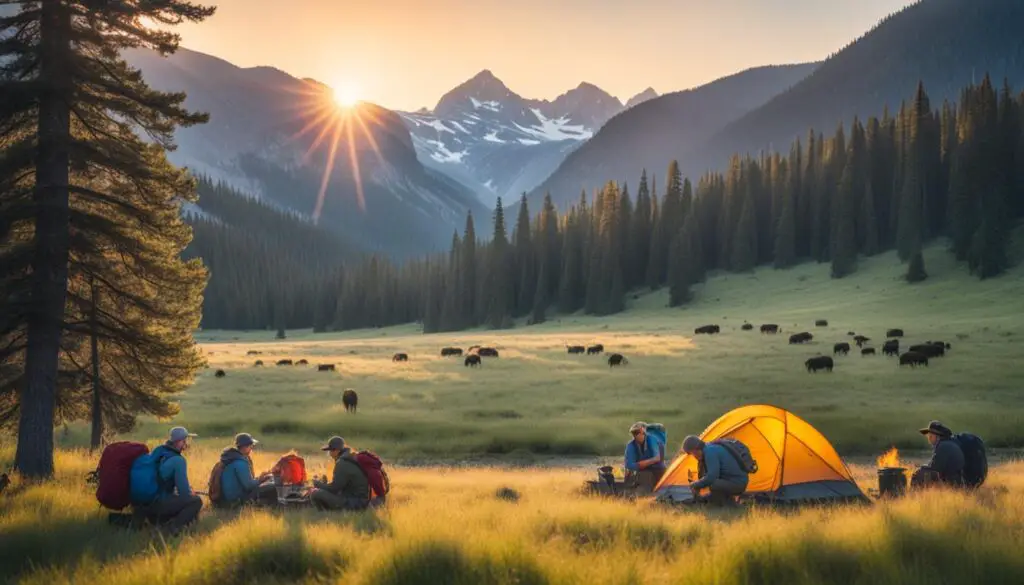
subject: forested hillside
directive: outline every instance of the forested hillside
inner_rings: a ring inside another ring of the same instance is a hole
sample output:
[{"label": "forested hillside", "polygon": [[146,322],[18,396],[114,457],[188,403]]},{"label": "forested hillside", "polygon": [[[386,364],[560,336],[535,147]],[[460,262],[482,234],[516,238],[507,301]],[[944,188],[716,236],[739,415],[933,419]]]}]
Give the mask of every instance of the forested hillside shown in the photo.
[{"label": "forested hillside", "polygon": [[[586,195],[560,215],[549,196],[538,214],[531,217],[525,197],[510,230],[500,201],[494,214],[490,242],[481,243],[471,214],[463,234],[454,234],[450,252],[394,267],[377,257],[345,270],[344,277],[327,282],[314,297],[295,301],[304,307],[321,306],[317,329],[380,326],[421,319],[426,332],[481,326],[510,327],[516,317],[540,323],[550,311],[610,314],[624,310],[628,290],[669,286],[671,305],[689,302],[691,286],[713,270],[743,272],[767,263],[783,269],[803,261],[829,262],[835,279],[855,272],[858,258],[894,248],[908,264],[905,279],[912,283],[928,277],[920,252],[925,242],[944,236],[950,239],[952,251],[979,278],[995,277],[1008,267],[1007,246],[1012,224],[1024,214],[1024,94],[1015,95],[1007,85],[999,89],[985,76],[980,84],[963,89],[958,104],[933,105],[922,84],[897,112],[854,122],[849,133],[842,124],[830,135],[810,131],[787,151],[757,158],[733,156],[727,172],[706,174],[695,183],[683,177],[677,162],[670,163],[662,194],[655,192],[646,173],[639,178],[635,194],[611,181],[589,201]],[[291,327],[310,326],[310,321],[293,321]]]}]

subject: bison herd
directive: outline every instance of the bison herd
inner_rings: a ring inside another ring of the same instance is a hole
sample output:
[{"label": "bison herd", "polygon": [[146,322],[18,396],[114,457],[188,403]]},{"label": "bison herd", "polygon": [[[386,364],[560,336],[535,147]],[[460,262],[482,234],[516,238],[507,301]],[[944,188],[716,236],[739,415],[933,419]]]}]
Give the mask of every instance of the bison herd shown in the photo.
[{"label": "bison herd", "polygon": [[[904,329],[894,328],[886,331],[887,340],[882,344],[881,353],[888,357],[898,357],[899,366],[909,366],[913,368],[920,366],[928,366],[930,359],[944,356],[947,350],[951,350],[951,344],[943,341],[928,341],[924,343],[910,346],[905,353],[900,354],[900,338],[905,336]],[[832,371],[834,367],[834,361],[832,357],[824,356],[816,356],[806,360],[805,365],[807,371],[813,373],[821,370]],[[873,356],[877,354],[876,349],[867,345],[872,340],[868,337],[851,331],[847,333],[861,350],[862,357]],[[838,342],[833,345],[833,356],[847,356],[851,350],[851,345],[847,342]],[[800,333],[790,337],[790,344],[806,343],[814,338],[810,333]]]}]

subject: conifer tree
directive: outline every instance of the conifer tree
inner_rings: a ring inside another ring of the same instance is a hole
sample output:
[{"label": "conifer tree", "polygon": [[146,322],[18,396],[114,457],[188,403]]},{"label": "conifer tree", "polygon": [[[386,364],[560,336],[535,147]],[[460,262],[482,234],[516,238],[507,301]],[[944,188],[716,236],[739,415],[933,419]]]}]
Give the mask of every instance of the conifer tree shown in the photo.
[{"label": "conifer tree", "polygon": [[520,316],[524,315],[531,310],[536,291],[536,254],[531,240],[529,212],[525,192],[521,198],[514,239],[515,263],[518,272],[515,291],[517,295],[514,316]]},{"label": "conifer tree", "polygon": [[559,284],[559,295],[558,299],[560,312],[568,314],[577,311],[580,307],[580,301],[584,288],[582,284],[582,269],[581,264],[583,260],[582,247],[580,241],[580,227],[578,221],[578,217],[574,211],[567,220],[562,243],[562,273]]},{"label": "conifer tree", "polygon": [[639,184],[629,237],[632,256],[630,262],[631,268],[627,278],[628,286],[632,288],[640,285],[645,281],[651,247],[651,217],[652,213],[650,192],[648,185],[646,170],[643,170]]},{"label": "conifer tree", "polygon": [[782,207],[776,232],[774,255],[774,268],[788,268],[796,264],[796,227],[794,193],[796,192],[792,189],[787,189],[783,196]]},{"label": "conifer tree", "polygon": [[921,250],[926,230],[924,208],[926,196],[925,191],[928,186],[928,154],[931,113],[928,98],[924,90],[923,84],[919,84],[913,106],[907,114],[908,120],[906,155],[903,178],[903,189],[899,208],[897,234],[897,248],[900,259],[907,261]]},{"label": "conifer tree", "polygon": [[478,324],[477,316],[480,312],[481,304],[478,299],[477,244],[477,239],[475,232],[474,220],[471,212],[468,212],[460,250],[460,268],[461,311],[463,318],[460,327],[470,327]]},{"label": "conifer tree", "polygon": [[864,231],[864,238],[861,250],[865,256],[874,256],[881,250],[880,243],[877,217],[875,212],[874,201],[874,193],[873,186],[870,180],[866,184],[866,190],[863,200],[860,223],[863,227]]},{"label": "conifer tree", "polygon": [[645,277],[647,287],[654,291],[660,288],[664,280],[664,270],[667,260],[667,239],[669,235],[664,232],[665,225],[662,219],[663,211],[659,208],[656,181],[652,180],[651,199],[650,197],[652,211],[651,220],[651,231],[647,270]]},{"label": "conifer tree", "polygon": [[492,239],[488,246],[488,256],[487,277],[484,297],[488,307],[486,320],[489,327],[495,330],[506,326],[513,299],[509,284],[511,280],[510,267],[510,252],[508,243],[501,198],[498,197],[494,213],[494,227]]},{"label": "conifer tree", "polygon": [[757,258],[757,238],[755,214],[755,206],[752,195],[748,189],[747,195],[744,199],[738,222],[736,227],[730,263],[731,269],[738,272],[750,271],[756,266]]}]

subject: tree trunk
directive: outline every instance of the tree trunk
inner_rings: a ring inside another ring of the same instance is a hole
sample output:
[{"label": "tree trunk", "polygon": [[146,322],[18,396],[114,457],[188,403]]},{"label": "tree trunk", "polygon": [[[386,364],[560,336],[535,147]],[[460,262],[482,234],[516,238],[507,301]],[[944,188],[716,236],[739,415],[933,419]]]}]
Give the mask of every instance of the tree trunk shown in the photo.
[{"label": "tree trunk", "polygon": [[20,402],[19,436],[14,465],[27,478],[45,478],[53,475],[54,414],[61,331],[67,291],[69,248],[69,210],[70,84],[70,13],[60,0],[43,0],[40,27],[41,47],[39,81],[48,88],[40,102],[38,118],[38,144],[34,201],[37,206],[31,280],[31,307],[28,320],[25,380]]},{"label": "tree trunk", "polygon": [[90,276],[90,296],[91,300],[90,323],[92,374],[93,389],[92,406],[91,451],[99,449],[102,443],[103,429],[100,370],[97,329],[98,325],[97,316],[98,297],[99,293],[98,289]]}]

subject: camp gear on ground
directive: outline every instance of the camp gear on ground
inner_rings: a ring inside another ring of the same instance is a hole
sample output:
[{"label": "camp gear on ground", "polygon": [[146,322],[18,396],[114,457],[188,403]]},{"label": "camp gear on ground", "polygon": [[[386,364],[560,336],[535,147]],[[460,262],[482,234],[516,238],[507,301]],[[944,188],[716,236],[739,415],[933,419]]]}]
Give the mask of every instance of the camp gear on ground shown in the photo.
[{"label": "camp gear on ground", "polygon": [[904,495],[907,489],[907,469],[891,467],[889,468],[882,468],[877,470],[878,476],[878,489],[880,497],[896,497]]},{"label": "camp gear on ground", "polygon": [[346,446],[345,440],[339,436],[335,436],[330,438],[326,445],[320,448],[322,451],[343,450]]},{"label": "camp gear on ground", "polygon": [[950,438],[953,434],[951,430],[939,421],[934,420],[929,422],[928,426],[918,430],[922,434],[927,434],[932,433],[944,438]]},{"label": "camp gear on ground", "polygon": [[[167,445],[162,445],[150,452],[135,459],[130,470],[130,495],[131,503],[135,505],[150,505],[163,495],[169,494],[174,488],[177,479],[173,476],[169,479],[163,471],[164,463],[173,458],[181,458],[180,453],[174,450]],[[190,491],[181,495],[190,495]]]},{"label": "camp gear on ground", "polygon": [[964,463],[962,475],[964,487],[975,488],[981,486],[987,478],[988,467],[986,450],[983,440],[978,436],[962,431],[951,438],[959,445],[964,456]]},{"label": "camp gear on ground", "polygon": [[731,452],[729,447],[719,441],[706,442],[698,466],[698,479],[690,484],[691,489],[698,490],[709,488],[716,482],[720,480],[726,480],[728,486],[737,485],[744,489],[749,481],[749,475],[745,470],[738,457]]},{"label": "camp gear on ground", "polygon": [[259,443],[251,434],[247,433],[240,433],[235,436],[235,446],[238,448],[255,445]]},{"label": "camp gear on ground", "polygon": [[301,485],[307,483],[307,474],[304,459],[296,454],[292,453],[281,457],[271,470],[272,476],[283,485]]},{"label": "camp gear on ground", "polygon": [[131,476],[132,466],[135,460],[149,453],[149,448],[144,444],[136,442],[116,442],[105,447],[101,455],[99,465],[95,473],[98,484],[96,491],[96,498],[102,506],[112,510],[122,510],[131,504]]},{"label": "camp gear on ground", "polygon": [[169,437],[170,442],[175,442],[185,440],[189,438],[194,438],[199,436],[193,433],[189,433],[184,427],[175,427],[170,430]]},{"label": "camp gear on ground", "polygon": [[758,470],[757,462],[753,457],[748,447],[740,441],[732,438],[724,437],[713,441],[713,443],[723,446],[735,459],[740,466],[742,470],[749,474],[756,473]]},{"label": "camp gear on ground", "polygon": [[[699,437],[706,443],[724,437],[739,439],[750,449],[752,457],[758,462],[758,472],[750,474],[745,496],[777,503],[791,503],[846,500],[868,501],[855,482],[849,470],[829,441],[808,423],[785,409],[767,405],[750,405],[733,410],[713,422]],[[660,500],[674,501],[673,494],[681,492],[681,497],[690,497],[688,486],[695,479],[698,466],[696,458],[684,453],[674,460],[656,489]]]}]

